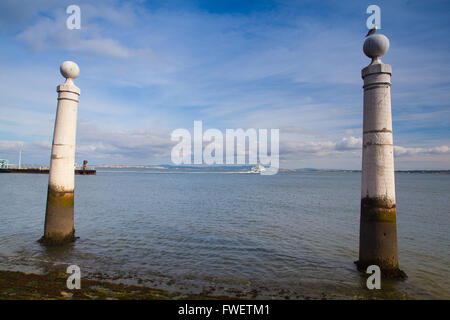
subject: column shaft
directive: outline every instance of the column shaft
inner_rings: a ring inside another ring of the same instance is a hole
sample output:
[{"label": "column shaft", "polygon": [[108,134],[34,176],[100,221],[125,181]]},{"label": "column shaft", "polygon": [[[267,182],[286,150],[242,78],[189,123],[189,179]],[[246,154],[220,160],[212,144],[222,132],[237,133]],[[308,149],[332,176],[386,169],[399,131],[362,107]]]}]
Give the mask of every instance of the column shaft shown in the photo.
[{"label": "column shaft", "polygon": [[379,63],[370,65],[362,70],[362,77],[364,81],[364,105],[363,128],[362,173],[361,196],[360,245],[358,267],[364,271],[370,265],[378,265],[384,273],[396,273],[398,269],[398,257],[396,219],[396,209],[394,164],[391,107],[390,86],[391,69],[390,65]]},{"label": "column shaft", "polygon": [[44,235],[41,239],[42,242],[50,244],[59,244],[75,240],[74,219],[74,170],[76,127],[78,102],[80,91],[69,78],[65,83],[57,87],[58,97],[58,101],[51,155],[47,202],[45,222]]}]

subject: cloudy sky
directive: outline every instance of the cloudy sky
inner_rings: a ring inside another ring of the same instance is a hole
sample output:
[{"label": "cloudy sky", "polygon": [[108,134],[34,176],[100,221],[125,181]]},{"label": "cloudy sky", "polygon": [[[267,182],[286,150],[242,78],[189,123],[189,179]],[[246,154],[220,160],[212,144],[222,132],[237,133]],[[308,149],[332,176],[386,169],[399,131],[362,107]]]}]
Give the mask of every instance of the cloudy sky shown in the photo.
[{"label": "cloudy sky", "polygon": [[[89,159],[91,164],[170,164],[171,132],[179,127],[192,130],[194,120],[202,120],[204,129],[280,128],[280,167],[285,168],[330,168],[359,169],[361,164],[362,90],[361,69],[370,62],[362,53],[367,18],[366,9],[371,3],[381,6],[381,31],[391,39],[391,48],[382,61],[393,66],[392,89],[393,122],[397,169],[450,169],[450,25],[448,1],[325,1],[300,0],[294,1],[210,1],[206,0],[150,1],[0,0],[0,156],[16,164],[21,146],[23,163],[49,164],[56,104],[56,86],[64,81],[59,72],[59,64],[66,59],[76,61],[82,70],[75,82],[81,90],[78,118],[76,162]],[[66,7],[76,3],[81,9],[81,30],[68,30]]]}]

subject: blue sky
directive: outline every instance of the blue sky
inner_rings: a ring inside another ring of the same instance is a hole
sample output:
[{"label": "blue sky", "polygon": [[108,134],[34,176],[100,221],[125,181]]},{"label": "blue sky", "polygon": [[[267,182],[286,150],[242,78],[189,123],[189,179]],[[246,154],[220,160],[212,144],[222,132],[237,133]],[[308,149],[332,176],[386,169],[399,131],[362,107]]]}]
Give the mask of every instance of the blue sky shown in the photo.
[{"label": "blue sky", "polygon": [[[75,81],[81,92],[78,115],[77,162],[87,159],[93,164],[170,164],[170,133],[177,128],[192,129],[194,120],[202,120],[204,128],[244,128],[280,128],[280,167],[285,168],[305,167],[359,169],[361,161],[362,91],[361,69],[371,61],[362,53],[367,18],[366,9],[371,3],[381,7],[381,31],[391,39],[391,48],[382,61],[392,65],[392,106],[397,169],[450,169],[450,40],[449,1],[136,1],[1,0],[0,6],[0,157],[15,163],[22,144],[24,163],[48,164],[56,105],[56,86],[64,81],[58,70],[63,60],[75,60],[80,66],[80,76]],[[81,7],[81,30],[66,29],[66,7],[72,3]]]}]

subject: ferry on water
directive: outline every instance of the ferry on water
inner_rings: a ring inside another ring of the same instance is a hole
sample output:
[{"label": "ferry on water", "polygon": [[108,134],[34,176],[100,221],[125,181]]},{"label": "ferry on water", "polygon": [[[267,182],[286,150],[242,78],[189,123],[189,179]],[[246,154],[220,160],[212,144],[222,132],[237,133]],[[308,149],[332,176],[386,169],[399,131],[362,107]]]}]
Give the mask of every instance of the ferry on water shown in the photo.
[{"label": "ferry on water", "polygon": [[260,173],[266,171],[266,169],[263,165],[259,164],[255,166],[250,169],[249,173]]}]

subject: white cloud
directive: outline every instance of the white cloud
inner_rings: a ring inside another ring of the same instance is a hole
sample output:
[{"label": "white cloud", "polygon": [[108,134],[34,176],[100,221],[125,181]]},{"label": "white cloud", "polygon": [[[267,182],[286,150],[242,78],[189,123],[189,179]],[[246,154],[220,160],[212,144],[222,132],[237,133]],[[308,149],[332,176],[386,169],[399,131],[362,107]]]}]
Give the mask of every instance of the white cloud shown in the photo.
[{"label": "white cloud", "polygon": [[14,141],[0,140],[0,151],[8,151],[18,149],[25,144],[21,141]]},{"label": "white cloud", "polygon": [[22,150],[22,163],[33,164],[31,163],[40,164],[45,164],[50,160],[51,143],[48,141],[34,141],[30,142],[20,141],[0,140],[0,158],[5,159],[9,159],[10,163],[13,163],[19,160],[18,159],[20,150]]},{"label": "white cloud", "polygon": [[346,138],[344,138],[340,141],[336,143],[336,150],[342,151],[346,150],[350,150],[361,149],[362,141],[362,139],[351,136],[352,137]]},{"label": "white cloud", "polygon": [[404,156],[425,155],[450,154],[450,147],[445,145],[442,146],[438,146],[429,148],[416,148],[397,146],[394,147],[395,153],[396,156],[400,157]]},{"label": "white cloud", "polygon": [[108,163],[120,161],[127,161],[127,163],[151,163],[158,162],[169,163],[171,149],[174,143],[170,139],[170,132],[154,127],[131,130],[118,130],[101,128],[95,124],[85,123],[80,123],[77,138],[78,142],[77,151],[77,157],[82,157]]},{"label": "white cloud", "polygon": [[[146,128],[129,131],[105,129],[89,123],[80,123],[78,132],[76,154],[77,161],[88,159],[93,164],[171,164],[170,157],[171,150],[175,143],[171,141],[169,132],[155,127]],[[332,157],[336,163],[346,164],[345,168],[356,168],[360,167],[361,145],[361,139],[351,136],[342,138],[336,141],[310,141],[301,134],[280,141],[280,160],[289,167],[296,166],[300,163],[308,163],[310,168],[320,163],[320,167],[327,167],[326,162]],[[0,158],[17,159],[19,149],[23,149],[23,155],[24,163],[30,163],[47,164],[49,158],[51,146],[50,141],[36,141],[30,142],[7,140],[0,140]],[[418,148],[395,146],[395,153],[398,170],[411,162],[424,163],[424,156],[433,157],[428,159],[428,163],[432,163],[434,155],[439,157],[435,159],[438,166],[449,161],[450,147],[445,145],[436,147]],[[204,142],[204,147],[208,143]]]},{"label": "white cloud", "polygon": [[116,58],[129,58],[139,52],[123,46],[118,40],[101,35],[99,28],[94,24],[84,24],[80,30],[70,30],[66,28],[66,16],[59,15],[54,18],[43,17],[37,23],[29,27],[17,35],[17,39],[26,43],[32,49],[38,51],[60,49],[71,51],[77,51],[109,56]]},{"label": "white cloud", "polygon": [[288,139],[282,139],[280,142],[280,156],[285,160],[291,160],[299,156],[306,157],[328,157],[331,155],[337,155],[356,152],[360,153],[362,140],[361,138],[349,137],[345,137],[337,141],[312,141],[307,137],[296,136]]}]

